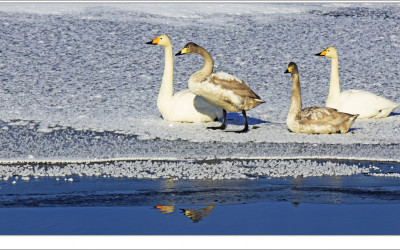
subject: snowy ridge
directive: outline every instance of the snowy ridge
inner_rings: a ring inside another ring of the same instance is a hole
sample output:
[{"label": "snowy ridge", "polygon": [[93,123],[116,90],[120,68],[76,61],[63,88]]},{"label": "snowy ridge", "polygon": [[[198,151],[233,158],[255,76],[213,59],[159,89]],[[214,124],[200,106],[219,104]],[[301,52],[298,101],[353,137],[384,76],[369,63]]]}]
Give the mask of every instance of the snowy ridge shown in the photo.
[{"label": "snowy ridge", "polygon": [[0,169],[0,178],[6,181],[15,176],[28,177],[70,177],[75,175],[80,176],[98,176],[120,178],[126,177],[130,178],[147,179],[210,179],[214,180],[233,179],[248,179],[264,177],[295,177],[336,176],[360,174],[369,172],[369,168],[330,162],[329,161],[320,163],[309,160],[251,160],[191,162],[175,161],[177,162],[155,161],[145,160],[147,161],[119,162],[101,164],[97,163],[85,164],[74,164],[42,166],[40,165],[3,165]]},{"label": "snowy ridge", "polygon": [[369,175],[377,177],[387,177],[396,178],[400,178],[400,174],[398,173],[369,173]]}]

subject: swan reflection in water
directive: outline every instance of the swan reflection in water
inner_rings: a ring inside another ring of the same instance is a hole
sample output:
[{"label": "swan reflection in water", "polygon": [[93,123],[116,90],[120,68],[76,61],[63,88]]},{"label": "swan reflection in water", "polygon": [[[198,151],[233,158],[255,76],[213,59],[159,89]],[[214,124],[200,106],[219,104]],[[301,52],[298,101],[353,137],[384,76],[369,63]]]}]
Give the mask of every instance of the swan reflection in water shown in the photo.
[{"label": "swan reflection in water", "polygon": [[193,223],[196,223],[202,220],[206,217],[210,215],[211,215],[212,211],[215,207],[216,206],[208,206],[203,208],[197,209],[180,209],[181,211],[181,213],[183,213],[193,221]]},{"label": "swan reflection in water", "polygon": [[174,212],[175,208],[175,206],[156,206],[153,208],[155,208],[164,214],[166,214]]},{"label": "swan reflection in water", "polygon": [[315,199],[321,202],[332,204],[342,204],[345,198],[345,194],[343,189],[345,189],[342,176],[333,176],[328,178],[324,178],[324,185],[314,185],[310,186],[307,182],[306,178],[302,177],[297,177],[292,179],[292,184],[290,196],[290,201],[293,206],[298,207],[301,203],[306,202],[311,202],[315,200]]},{"label": "swan reflection in water", "polygon": [[[178,209],[182,212],[179,212],[183,214],[192,220],[193,224],[199,222],[203,220],[208,216],[212,214],[212,210],[216,207],[214,206],[207,206],[205,207],[199,208],[193,209],[195,208],[182,209]],[[175,206],[155,206],[154,208],[163,213],[164,214],[169,214],[174,212],[175,210]]]},{"label": "swan reflection in water", "polygon": [[[166,201],[162,201],[159,203],[170,204],[168,205],[161,205],[155,206],[152,208],[156,209],[164,214],[168,216],[173,214],[175,211],[179,211],[183,214],[192,220],[193,223],[196,223],[202,220],[206,217],[210,215],[211,215],[212,211],[215,207],[216,206],[211,205],[203,207],[199,206],[195,206],[198,208],[179,208],[179,210],[177,208],[176,204],[174,204],[174,201],[170,201],[164,200]],[[171,178],[162,182],[160,187],[163,191],[167,192],[176,190],[178,188],[179,182],[175,181]]]}]

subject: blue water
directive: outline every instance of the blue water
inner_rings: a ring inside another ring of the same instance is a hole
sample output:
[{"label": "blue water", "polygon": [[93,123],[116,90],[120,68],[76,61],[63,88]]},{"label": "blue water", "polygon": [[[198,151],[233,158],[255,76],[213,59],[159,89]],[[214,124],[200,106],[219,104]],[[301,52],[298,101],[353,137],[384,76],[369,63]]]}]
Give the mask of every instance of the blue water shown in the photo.
[{"label": "blue water", "polygon": [[0,235],[7,235],[395,235],[400,234],[400,184],[397,178],[376,177],[368,175],[354,175],[341,177],[279,178],[263,178],[252,180],[227,180],[221,181],[199,180],[195,181],[185,180],[174,181],[168,180],[143,180],[128,178],[104,178],[74,177],[74,182],[58,181],[54,178],[45,178],[33,179],[28,182],[18,182],[15,186],[9,182],[0,182]]},{"label": "blue water", "polygon": [[[172,213],[162,213],[156,208],[147,206],[125,207],[82,207],[28,208],[6,208],[0,209],[0,234],[5,235],[156,235],[328,235],[391,235],[400,233],[400,204],[369,204],[347,205],[317,204],[302,204],[298,206],[283,202],[260,202],[248,204],[215,206],[207,216],[196,223],[179,209],[189,209],[185,206],[176,206]],[[206,205],[193,208],[198,210],[205,209]]]}]

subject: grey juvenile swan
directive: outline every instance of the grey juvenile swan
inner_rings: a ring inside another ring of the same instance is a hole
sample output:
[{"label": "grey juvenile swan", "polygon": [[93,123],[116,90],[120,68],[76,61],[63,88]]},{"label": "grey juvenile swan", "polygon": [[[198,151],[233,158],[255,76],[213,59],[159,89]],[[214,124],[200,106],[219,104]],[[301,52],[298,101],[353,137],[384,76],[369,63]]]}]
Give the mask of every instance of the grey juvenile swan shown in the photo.
[{"label": "grey juvenile swan", "polygon": [[287,118],[286,123],[288,127],[291,131],[296,133],[317,134],[342,133],[346,133],[357,117],[359,115],[355,115],[339,112],[336,109],[324,107],[319,107],[315,106],[302,109],[301,93],[298,69],[296,64],[294,62],[290,62],[285,73],[291,73],[292,81],[292,93],[291,104]]}]

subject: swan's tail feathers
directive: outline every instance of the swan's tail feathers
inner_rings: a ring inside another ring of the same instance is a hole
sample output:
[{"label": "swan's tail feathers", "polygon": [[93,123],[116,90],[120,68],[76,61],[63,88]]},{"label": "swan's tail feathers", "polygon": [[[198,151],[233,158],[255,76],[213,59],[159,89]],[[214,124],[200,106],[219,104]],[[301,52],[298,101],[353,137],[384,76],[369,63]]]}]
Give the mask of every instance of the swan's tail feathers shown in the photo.
[{"label": "swan's tail feathers", "polygon": [[351,124],[356,120],[359,115],[360,114],[351,114],[345,113],[348,114],[350,116],[349,120],[352,121]]},{"label": "swan's tail feathers", "polygon": [[244,110],[246,111],[256,107],[261,104],[266,102],[266,101],[256,98],[252,99],[254,98],[248,98],[245,103],[241,108],[237,108],[240,110]]},{"label": "swan's tail feathers", "polygon": [[254,100],[260,103],[260,104],[265,103],[267,102],[265,101],[260,99],[256,99]]},{"label": "swan's tail feathers", "polygon": [[351,116],[353,117],[349,118],[354,121],[355,119],[356,121],[356,119],[359,115],[360,114],[355,114]]},{"label": "swan's tail feathers", "polygon": [[392,110],[393,111],[400,106],[400,103],[397,103]]},{"label": "swan's tail feathers", "polygon": [[356,115],[345,113],[343,113],[349,116],[349,118],[344,121],[341,125],[339,131],[341,133],[347,133],[349,130],[351,126],[355,121],[356,119],[359,115],[360,114],[354,114]]},{"label": "swan's tail feathers", "polygon": [[395,103],[394,102],[392,106],[391,104],[391,107],[384,109],[380,110],[378,115],[377,115],[374,117],[372,117],[377,119],[380,118],[384,118],[389,116],[396,108],[400,106],[400,104]]},{"label": "swan's tail feathers", "polygon": [[390,109],[390,113],[391,112],[395,109],[400,106],[400,103],[398,103],[388,100],[390,102],[386,104],[388,108],[386,109]]}]

